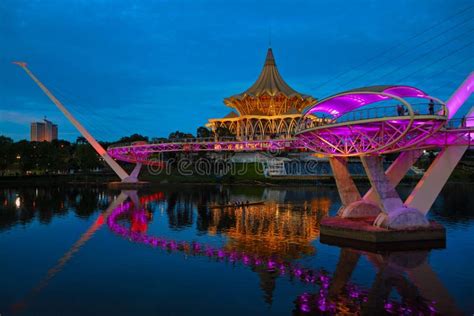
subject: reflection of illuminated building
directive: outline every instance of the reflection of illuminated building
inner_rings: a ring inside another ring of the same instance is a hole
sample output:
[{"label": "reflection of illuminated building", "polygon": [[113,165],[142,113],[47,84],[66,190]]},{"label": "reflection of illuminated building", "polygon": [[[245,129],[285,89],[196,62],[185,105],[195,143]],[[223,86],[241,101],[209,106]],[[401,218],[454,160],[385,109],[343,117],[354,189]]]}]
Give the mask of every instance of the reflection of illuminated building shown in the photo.
[{"label": "reflection of illuminated building", "polygon": [[[227,237],[227,241],[222,250],[228,252],[244,253],[249,256],[261,258],[272,258],[276,260],[292,261],[305,256],[313,255],[316,251],[312,243],[319,235],[319,220],[327,214],[331,205],[330,197],[314,197],[309,201],[297,205],[283,202],[268,202],[263,205],[210,209],[206,208],[197,210],[198,216],[197,221],[209,235],[222,234]],[[193,208],[176,194],[172,194],[168,197],[166,210],[170,226],[175,227],[191,225],[193,217]],[[265,301],[271,305],[277,274],[264,267],[256,266],[251,269],[258,274]],[[134,228],[141,220],[146,218],[144,211],[140,210],[131,215],[131,221],[130,232],[135,232]]]},{"label": "reflection of illuminated building", "polygon": [[[329,199],[321,204],[326,208],[305,208],[298,210],[293,209],[291,205],[281,205],[274,203],[268,203],[264,205],[235,208],[215,209],[211,210],[211,220],[209,226],[209,231],[214,234],[219,229],[229,238],[225,248],[232,249],[262,256],[273,256],[285,259],[295,259],[303,255],[309,255],[315,252],[314,248],[311,243],[319,234],[319,220],[329,209]],[[311,204],[317,205],[322,203],[316,201]]]},{"label": "reflection of illuminated building", "polygon": [[[342,248],[336,270],[332,276],[326,271],[303,267],[290,261],[260,255],[234,249],[229,249],[193,242],[171,240],[131,231],[129,227],[120,225],[117,220],[130,212],[136,212],[128,202],[117,208],[108,219],[108,225],[111,230],[131,241],[172,252],[184,253],[189,257],[201,256],[214,259],[211,261],[235,264],[239,263],[248,267],[259,275],[260,286],[264,292],[265,301],[270,304],[276,283],[276,279],[285,276],[309,286],[317,286],[314,292],[310,289],[296,298],[293,315],[318,315],[322,313],[337,314],[368,314],[372,315],[409,313],[418,315],[433,314],[459,314],[459,310],[447,291],[431,269],[427,260],[429,251],[411,251],[378,253]],[[361,256],[366,256],[376,269],[376,276],[370,289],[362,288],[351,282],[353,272]],[[226,227],[231,227],[237,218],[245,218],[245,215],[237,215],[231,212],[223,212],[217,220]],[[268,216],[259,213],[253,218],[258,226],[260,219],[269,220]],[[326,201],[316,201],[316,205],[327,205]],[[399,298],[391,296],[393,289],[399,294]]]},{"label": "reflection of illuminated building", "polygon": [[[331,202],[328,198],[317,198],[310,202],[311,207],[304,207],[300,209],[296,209],[290,204],[283,205],[272,202],[263,205],[238,208],[215,209],[211,210],[210,232],[216,233],[218,228],[222,229],[224,235],[229,238],[223,249],[230,251],[236,251],[266,258],[272,257],[284,260],[294,260],[307,255],[312,255],[316,252],[311,242],[319,236],[319,220],[328,213]],[[275,282],[278,274],[263,267],[255,267],[251,269],[258,274],[260,281],[260,286],[264,293],[264,300],[271,305],[273,298],[273,292],[276,286]]]}]

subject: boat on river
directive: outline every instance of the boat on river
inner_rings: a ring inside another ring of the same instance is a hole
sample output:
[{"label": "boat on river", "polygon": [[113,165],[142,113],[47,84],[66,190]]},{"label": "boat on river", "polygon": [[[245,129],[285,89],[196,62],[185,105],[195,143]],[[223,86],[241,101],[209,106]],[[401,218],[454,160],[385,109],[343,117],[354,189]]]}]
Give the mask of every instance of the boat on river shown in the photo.
[{"label": "boat on river", "polygon": [[248,206],[261,205],[265,204],[265,201],[255,201],[257,202],[253,202],[243,203],[237,204],[237,202],[227,204],[217,205],[212,205],[208,207],[211,209],[230,208],[246,207]]}]

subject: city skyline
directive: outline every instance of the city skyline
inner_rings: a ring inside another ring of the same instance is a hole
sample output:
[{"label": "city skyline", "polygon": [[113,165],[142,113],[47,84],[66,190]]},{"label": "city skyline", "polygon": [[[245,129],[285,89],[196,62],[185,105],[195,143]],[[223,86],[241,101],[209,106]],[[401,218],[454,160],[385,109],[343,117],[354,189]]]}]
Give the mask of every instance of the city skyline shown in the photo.
[{"label": "city skyline", "polygon": [[[249,2],[207,5],[208,10],[199,9],[203,4],[188,3],[130,4],[121,1],[109,9],[104,2],[96,3],[93,11],[85,1],[67,5],[57,1],[49,1],[42,5],[25,1],[5,1],[0,7],[2,18],[0,31],[5,39],[2,49],[5,53],[0,60],[0,133],[16,140],[28,138],[30,122],[46,115],[62,126],[62,138],[73,141],[79,134],[33,83],[10,62],[23,59],[37,75],[99,140],[116,140],[122,136],[138,133],[151,137],[163,137],[176,130],[195,133],[197,127],[205,125],[208,118],[225,116],[231,109],[223,104],[224,98],[242,91],[254,82],[261,70],[267,48],[272,47],[282,76],[297,90],[320,99],[344,90],[378,83],[414,85],[445,101],[473,67],[473,47],[468,35],[474,25],[471,18],[474,8],[468,1],[441,2],[423,1],[404,1],[389,7],[369,2],[362,6],[343,2],[332,4],[298,2],[300,10],[288,15],[289,5],[282,2],[253,4]],[[244,9],[251,5],[255,6],[260,15]],[[469,105],[460,110],[465,112]],[[315,16],[315,12],[325,12]]]}]

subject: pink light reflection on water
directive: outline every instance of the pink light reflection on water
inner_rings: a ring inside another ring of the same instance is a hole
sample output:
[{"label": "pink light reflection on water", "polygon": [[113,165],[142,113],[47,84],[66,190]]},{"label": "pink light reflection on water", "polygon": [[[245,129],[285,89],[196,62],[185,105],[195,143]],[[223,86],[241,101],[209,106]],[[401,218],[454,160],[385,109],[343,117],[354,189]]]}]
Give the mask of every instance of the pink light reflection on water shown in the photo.
[{"label": "pink light reflection on water", "polygon": [[[189,255],[200,256],[204,256],[216,259],[221,262],[241,263],[245,266],[256,267],[261,266],[266,267],[269,272],[273,271],[278,273],[282,276],[286,275],[306,284],[310,284],[319,285],[319,291],[315,294],[304,293],[296,299],[299,310],[304,313],[309,313],[314,311],[335,313],[337,310],[337,306],[329,297],[329,290],[331,283],[331,278],[324,272],[301,267],[288,262],[281,261],[274,258],[265,258],[233,250],[229,251],[196,242],[192,242],[169,240],[163,238],[147,235],[143,233],[134,232],[127,228],[117,223],[118,218],[132,210],[133,204],[129,202],[125,202],[114,210],[107,220],[108,227],[115,233],[134,242],[144,244],[170,252],[184,252]],[[358,305],[368,301],[368,291],[360,289],[357,285],[348,282],[345,286],[345,291],[351,299],[359,301]],[[386,311],[403,312],[412,308],[403,304],[390,301],[386,302],[394,307]],[[436,311],[434,301],[428,307],[431,311]]]}]

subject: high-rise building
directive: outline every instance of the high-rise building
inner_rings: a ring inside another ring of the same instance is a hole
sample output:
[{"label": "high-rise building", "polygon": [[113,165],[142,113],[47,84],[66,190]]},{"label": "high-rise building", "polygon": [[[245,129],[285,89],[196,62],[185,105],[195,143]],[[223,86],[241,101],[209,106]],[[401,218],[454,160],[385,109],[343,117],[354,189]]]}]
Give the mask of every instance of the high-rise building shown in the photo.
[{"label": "high-rise building", "polygon": [[46,141],[50,142],[53,140],[58,139],[58,126],[45,118],[42,122],[32,122],[31,125],[30,135],[31,141]]}]

